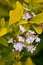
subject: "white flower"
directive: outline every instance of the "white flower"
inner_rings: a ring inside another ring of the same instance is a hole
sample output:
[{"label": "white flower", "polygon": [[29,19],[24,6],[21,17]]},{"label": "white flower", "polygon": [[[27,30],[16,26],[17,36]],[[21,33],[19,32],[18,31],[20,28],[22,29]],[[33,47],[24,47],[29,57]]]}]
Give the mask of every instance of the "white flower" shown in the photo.
[{"label": "white flower", "polygon": [[35,39],[35,38],[28,36],[30,37],[27,37],[26,41],[28,44],[33,43],[33,42]]},{"label": "white flower", "polygon": [[29,38],[27,38],[26,41],[29,45],[31,42]]},{"label": "white flower", "polygon": [[32,34],[37,34],[33,31],[29,30],[28,32]]},{"label": "white flower", "polygon": [[24,14],[23,13],[22,19],[28,20],[29,19],[33,17],[28,13]]},{"label": "white flower", "polygon": [[26,11],[30,11],[30,9],[24,7],[25,12]]},{"label": "white flower", "polygon": [[30,36],[29,38],[31,41],[31,43],[34,43],[32,42],[36,39]]},{"label": "white flower", "polygon": [[40,38],[36,37],[35,43],[36,42],[40,42]]},{"label": "white flower", "polygon": [[14,49],[20,52],[22,51],[23,47],[25,47],[25,45],[19,42],[20,43],[15,43],[13,47],[16,48]]},{"label": "white flower", "polygon": [[35,16],[36,16],[35,13],[32,12],[32,15]]},{"label": "white flower", "polygon": [[21,25],[19,25],[20,30],[21,32],[25,32],[25,30],[23,26]]},{"label": "white flower", "polygon": [[27,19],[30,19],[32,17],[31,14],[27,13],[26,14]]},{"label": "white flower", "polygon": [[28,46],[27,49],[27,51],[33,53],[33,51],[37,50],[36,49],[36,47],[32,46]]},{"label": "white flower", "polygon": [[12,38],[8,40],[8,43],[12,43],[13,42],[13,38]]},{"label": "white flower", "polygon": [[[30,15],[29,13],[23,14],[22,19],[28,20],[28,19],[32,18],[32,14],[34,18],[34,16],[36,16],[34,12],[33,11]],[[24,7],[24,10],[27,11],[32,11],[29,9]]]},{"label": "white flower", "polygon": [[24,38],[22,36],[18,36],[18,41],[24,42]]}]

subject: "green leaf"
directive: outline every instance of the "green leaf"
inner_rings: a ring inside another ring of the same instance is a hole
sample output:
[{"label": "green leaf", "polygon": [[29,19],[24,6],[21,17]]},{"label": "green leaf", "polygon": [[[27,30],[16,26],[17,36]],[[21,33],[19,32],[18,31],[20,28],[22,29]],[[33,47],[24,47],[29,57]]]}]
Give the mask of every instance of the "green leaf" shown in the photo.
[{"label": "green leaf", "polygon": [[42,32],[42,28],[38,26],[34,25],[33,26],[33,27],[38,34],[41,34]]},{"label": "green leaf", "polygon": [[23,0],[27,3],[29,3],[30,0]]},{"label": "green leaf", "polygon": [[5,60],[1,60],[3,61],[0,61],[0,65],[5,65]]},{"label": "green leaf", "polygon": [[43,9],[42,4],[35,3],[30,7],[29,7],[31,10],[32,11],[36,14],[42,12],[42,7]]},{"label": "green leaf", "polygon": [[3,46],[8,46],[8,44],[7,40],[3,37],[1,37],[0,40],[0,44],[5,45]]},{"label": "green leaf", "polygon": [[9,52],[9,53],[1,62],[0,60],[0,65],[12,65],[14,61],[14,53],[13,52]]},{"label": "green leaf", "polygon": [[1,7],[0,8],[0,17],[4,16],[8,16],[8,12],[5,8]]}]

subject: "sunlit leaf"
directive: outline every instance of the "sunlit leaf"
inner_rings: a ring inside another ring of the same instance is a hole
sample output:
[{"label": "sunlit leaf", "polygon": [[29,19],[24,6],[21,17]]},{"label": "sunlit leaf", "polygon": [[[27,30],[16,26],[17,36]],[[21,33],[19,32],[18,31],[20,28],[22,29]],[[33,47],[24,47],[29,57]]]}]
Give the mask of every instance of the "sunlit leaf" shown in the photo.
[{"label": "sunlit leaf", "polygon": [[33,24],[33,27],[38,34],[41,34],[42,32],[42,28],[38,26],[34,26]]},{"label": "sunlit leaf", "polygon": [[25,20],[21,20],[18,24],[19,25],[23,24],[27,24],[29,22]]},{"label": "sunlit leaf", "polygon": [[28,57],[25,63],[25,65],[35,65],[30,57]]},{"label": "sunlit leaf", "polygon": [[32,18],[29,22],[32,23],[39,24],[43,23],[43,13],[41,13]]},{"label": "sunlit leaf", "polygon": [[24,25],[25,30],[28,31],[30,28],[30,24],[25,24],[27,25]]},{"label": "sunlit leaf", "polygon": [[15,10],[11,10],[10,13],[9,25],[10,25],[17,22],[21,19],[23,12],[23,8],[22,4],[18,1],[16,3],[16,9]]},{"label": "sunlit leaf", "polygon": [[7,28],[3,28],[0,32],[0,37],[6,34],[7,34]]},{"label": "sunlit leaf", "polygon": [[35,0],[36,3],[42,3],[43,1],[43,0]]},{"label": "sunlit leaf", "polygon": [[27,3],[28,3],[32,1],[35,3],[42,3],[43,1],[43,0],[23,0]]}]

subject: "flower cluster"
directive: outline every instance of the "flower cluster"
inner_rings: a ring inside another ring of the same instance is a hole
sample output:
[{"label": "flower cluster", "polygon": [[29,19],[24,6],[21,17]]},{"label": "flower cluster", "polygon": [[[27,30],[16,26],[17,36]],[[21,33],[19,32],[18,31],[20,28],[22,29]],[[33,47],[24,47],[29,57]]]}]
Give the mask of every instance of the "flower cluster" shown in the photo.
[{"label": "flower cluster", "polygon": [[[0,0],[0,65],[2,64],[3,65],[24,65],[22,64],[27,65],[36,65],[40,64],[38,65],[42,64],[43,65],[43,62],[38,62],[42,59],[40,58],[41,56],[43,54],[41,54],[43,50],[42,51],[43,47],[43,1],[41,0],[33,0],[35,1],[31,0]],[[37,58],[38,56],[39,58]],[[33,62],[32,60],[33,58]],[[37,64],[34,64],[35,63]]]},{"label": "flower cluster", "polygon": [[[33,51],[35,51],[38,43],[40,42],[40,38],[38,37],[38,35],[36,35],[36,33],[33,31],[32,30],[28,30],[26,33],[25,32],[24,30],[25,30],[24,27],[21,25],[21,27],[20,30],[22,30],[21,32],[24,32],[19,34],[25,34],[25,38],[23,36],[17,36],[18,42],[15,42],[13,43],[14,45],[13,45],[13,48],[17,51],[21,52],[23,49],[25,47],[27,49],[27,51],[33,53]],[[8,42],[8,43],[12,43],[13,42],[13,38],[10,39]],[[36,43],[35,46],[34,43]],[[24,29],[24,30],[23,29]]]},{"label": "flower cluster", "polygon": [[[15,50],[21,52],[22,51],[24,47],[28,50],[26,51],[33,53],[33,51],[35,51],[37,46],[40,41],[40,39],[36,33],[35,31],[30,30],[26,31],[24,27],[22,26],[24,25],[19,25],[20,34],[22,34],[26,37],[24,37],[21,35],[17,36],[17,40],[19,40],[17,42],[13,42],[13,38],[12,37],[9,41],[8,39],[8,43],[13,43],[13,52]],[[32,11],[30,15],[28,12],[31,11],[27,8],[24,8],[24,11],[27,11],[23,14],[22,18],[23,20],[27,20],[35,16],[36,16]]]}]

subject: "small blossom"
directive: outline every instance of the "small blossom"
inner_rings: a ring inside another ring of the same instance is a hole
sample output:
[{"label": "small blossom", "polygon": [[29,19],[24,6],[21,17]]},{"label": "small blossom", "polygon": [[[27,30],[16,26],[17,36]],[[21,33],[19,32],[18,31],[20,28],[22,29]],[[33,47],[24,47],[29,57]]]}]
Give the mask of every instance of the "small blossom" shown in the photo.
[{"label": "small blossom", "polygon": [[40,42],[40,38],[37,37],[35,41],[36,42]]},{"label": "small blossom", "polygon": [[37,50],[36,49],[36,47],[32,46],[28,46],[27,49],[27,51],[33,53],[33,51]]},{"label": "small blossom", "polygon": [[18,41],[24,42],[24,38],[20,36],[18,36]]},{"label": "small blossom", "polygon": [[26,41],[29,45],[31,42],[29,38],[27,38]]},{"label": "small blossom", "polygon": [[25,47],[25,45],[19,42],[20,43],[15,43],[13,47],[16,48],[14,49],[20,52],[22,51],[23,47]]},{"label": "small blossom", "polygon": [[31,14],[27,13],[25,14],[23,14],[22,19],[28,20],[28,19],[32,18]]},{"label": "small blossom", "polygon": [[13,38],[12,38],[8,40],[8,43],[12,43],[13,42]]},{"label": "small blossom", "polygon": [[28,32],[32,34],[37,34],[33,31],[29,30]]},{"label": "small blossom", "polygon": [[34,43],[32,42],[36,39],[30,36],[29,38],[31,41],[31,43]]},{"label": "small blossom", "polygon": [[27,19],[30,19],[32,17],[31,14],[27,13],[26,14]]},{"label": "small blossom", "polygon": [[21,25],[19,25],[20,30],[21,32],[25,32],[25,30],[23,26]]},{"label": "small blossom", "polygon": [[28,44],[33,43],[33,42],[35,39],[35,38],[28,36],[30,37],[27,37],[26,41]]}]

